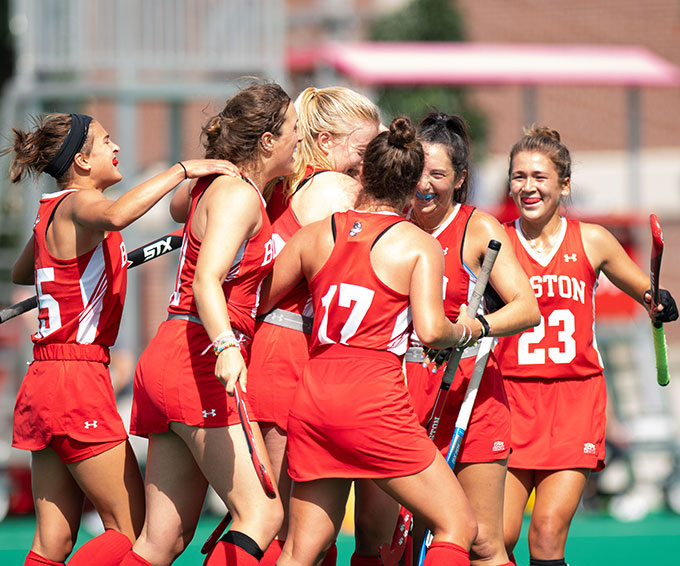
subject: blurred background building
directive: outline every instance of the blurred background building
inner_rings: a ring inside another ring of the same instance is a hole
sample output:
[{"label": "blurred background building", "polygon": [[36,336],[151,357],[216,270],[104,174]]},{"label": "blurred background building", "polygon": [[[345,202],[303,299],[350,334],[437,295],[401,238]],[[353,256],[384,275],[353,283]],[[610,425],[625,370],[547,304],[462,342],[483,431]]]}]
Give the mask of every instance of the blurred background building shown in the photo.
[{"label": "blurred background building", "polygon": [[[572,214],[606,223],[646,270],[651,242],[647,219],[650,212],[659,214],[667,242],[661,284],[680,294],[680,199],[680,3],[672,0],[551,0],[200,0],[6,0],[0,3],[0,73],[3,83],[0,129],[1,147],[10,145],[10,126],[30,127],[29,116],[51,111],[81,111],[97,116],[121,147],[119,161],[124,180],[110,192],[112,197],[178,160],[202,155],[200,127],[249,76],[278,81],[295,97],[304,87],[342,84],[364,92],[379,103],[385,120],[405,112],[416,119],[432,107],[462,115],[470,122],[475,141],[474,204],[501,213],[506,194],[507,153],[526,125],[536,122],[558,129],[574,158]],[[629,518],[670,503],[680,513],[680,484],[677,435],[680,412],[680,377],[680,325],[669,325],[671,385],[662,391],[656,385],[649,324],[643,311],[602,282],[597,336],[606,360],[612,400],[612,423],[620,422],[623,432],[610,434],[625,448],[618,464],[612,461],[609,484],[592,488],[613,495],[611,510]],[[113,374],[125,392],[138,356],[163,318],[177,262],[171,254],[131,273],[128,299]],[[0,163],[0,306],[7,306],[32,293],[9,284],[10,267],[30,233],[39,194],[55,188],[50,179],[10,186],[6,176],[7,156]],[[13,399],[30,355],[29,333],[33,330],[35,315],[30,314],[0,325],[0,464],[25,468],[25,460],[9,448]],[[176,228],[163,203],[123,233],[129,250]],[[395,41],[410,54],[394,63]],[[386,51],[386,58],[373,60],[377,50]]]}]

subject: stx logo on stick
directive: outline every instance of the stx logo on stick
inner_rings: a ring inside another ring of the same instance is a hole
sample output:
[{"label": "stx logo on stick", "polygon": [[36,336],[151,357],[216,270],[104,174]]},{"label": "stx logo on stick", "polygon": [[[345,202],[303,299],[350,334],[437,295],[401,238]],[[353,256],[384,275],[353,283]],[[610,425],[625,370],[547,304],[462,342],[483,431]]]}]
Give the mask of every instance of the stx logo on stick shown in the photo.
[{"label": "stx logo on stick", "polygon": [[172,251],[171,241],[172,241],[171,235],[163,240],[158,241],[154,242],[143,248],[144,261],[147,261],[165,253]]}]

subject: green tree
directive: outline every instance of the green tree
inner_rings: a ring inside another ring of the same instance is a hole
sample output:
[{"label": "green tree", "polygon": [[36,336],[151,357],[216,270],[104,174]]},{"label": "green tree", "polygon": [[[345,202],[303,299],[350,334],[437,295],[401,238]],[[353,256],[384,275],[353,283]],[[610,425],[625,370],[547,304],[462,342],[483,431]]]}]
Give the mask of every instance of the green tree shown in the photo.
[{"label": "green tree", "polygon": [[[462,17],[452,0],[411,0],[408,4],[398,11],[376,20],[371,27],[371,38],[376,41],[402,41],[459,42],[465,40]],[[485,137],[486,123],[485,117],[470,105],[466,98],[465,93],[461,88],[437,86],[404,86],[383,86],[378,92],[377,102],[381,109],[385,120],[403,114],[410,116],[415,120],[419,120],[424,114],[434,109],[463,116],[469,124],[472,138],[475,144],[478,157]]]}]

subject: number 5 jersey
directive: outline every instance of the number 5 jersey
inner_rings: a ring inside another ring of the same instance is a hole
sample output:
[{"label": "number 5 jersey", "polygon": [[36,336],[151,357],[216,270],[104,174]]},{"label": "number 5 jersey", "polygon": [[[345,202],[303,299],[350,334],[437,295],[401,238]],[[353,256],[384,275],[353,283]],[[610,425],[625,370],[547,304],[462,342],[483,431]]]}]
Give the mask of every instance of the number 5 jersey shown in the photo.
[{"label": "number 5 jersey", "polygon": [[504,378],[531,378],[554,379],[594,377],[602,373],[602,365],[594,334],[594,296],[597,285],[597,277],[583,247],[580,224],[577,220],[562,219],[558,242],[550,253],[544,256],[537,253],[532,249],[522,233],[518,220],[505,225],[516,255],[521,265],[528,276],[538,302],[541,313],[540,325],[513,336],[501,338],[496,352]]}]

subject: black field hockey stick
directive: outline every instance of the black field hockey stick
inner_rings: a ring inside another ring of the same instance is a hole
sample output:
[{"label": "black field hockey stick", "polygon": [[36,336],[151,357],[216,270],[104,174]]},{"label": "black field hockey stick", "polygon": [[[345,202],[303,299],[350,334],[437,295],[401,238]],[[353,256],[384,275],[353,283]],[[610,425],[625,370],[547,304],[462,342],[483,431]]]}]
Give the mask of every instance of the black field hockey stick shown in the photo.
[{"label": "black field hockey stick", "polygon": [[[277,496],[274,484],[267,470],[258,453],[254,435],[247,411],[247,408],[243,398],[243,393],[239,382],[234,385],[234,393],[238,409],[239,416],[248,447],[252,462],[260,482],[267,496],[273,499]],[[231,515],[228,511],[226,514],[208,538],[201,548],[201,553],[205,554],[209,554],[215,546],[231,521]]]},{"label": "black field hockey stick", "polygon": [[[411,513],[402,506],[391,544],[383,543],[379,549],[379,555],[383,566],[396,566],[403,554],[407,541],[413,518]],[[463,353],[465,348],[455,348],[448,361],[428,424],[428,434],[430,439],[434,439],[446,402],[448,394]],[[496,240],[490,240],[479,275],[474,287],[467,309],[467,317],[474,318],[484,295],[491,271],[502,244]]]},{"label": "black field hockey stick", "polygon": [[[182,238],[182,228],[174,232],[157,239],[127,253],[128,262],[127,267],[132,268],[175,250],[181,246]],[[31,310],[37,307],[37,297],[34,296],[0,310],[0,324]]]},{"label": "black field hockey stick", "polygon": [[[651,307],[654,312],[659,302],[659,283],[661,262],[663,253],[664,245],[663,235],[659,221],[655,214],[650,214],[650,224],[652,236],[652,242],[650,266],[651,300]],[[666,386],[670,380],[668,366],[666,337],[662,322],[652,322],[652,330],[657,372],[657,381],[659,385]]]}]

